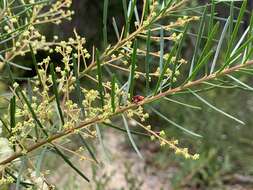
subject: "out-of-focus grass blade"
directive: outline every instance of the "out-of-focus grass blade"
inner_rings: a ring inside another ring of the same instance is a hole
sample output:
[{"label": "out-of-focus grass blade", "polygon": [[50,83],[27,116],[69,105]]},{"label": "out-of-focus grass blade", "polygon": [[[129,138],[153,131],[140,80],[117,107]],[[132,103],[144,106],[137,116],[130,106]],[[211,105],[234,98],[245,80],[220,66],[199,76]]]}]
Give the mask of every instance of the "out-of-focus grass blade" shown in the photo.
[{"label": "out-of-focus grass blade", "polygon": [[155,91],[154,89],[153,95],[156,95],[158,91],[161,87],[161,84],[167,69],[170,63],[172,58],[175,54],[177,49],[178,49],[177,46],[178,48],[177,44],[175,44],[169,55],[168,60],[167,58],[165,65],[164,63],[164,67],[160,75],[156,84]]},{"label": "out-of-focus grass blade", "polygon": [[100,129],[99,125],[97,124],[94,126],[96,127],[96,131],[98,138],[100,144],[105,157],[107,160],[108,161],[110,161],[110,158],[106,150],[106,148],[104,144],[104,143]]},{"label": "out-of-focus grass blade", "polygon": [[18,173],[17,180],[16,181],[16,185],[15,189],[18,190],[20,189],[20,185],[22,180],[21,181],[22,175],[26,166],[26,158],[24,156],[20,159],[22,160],[20,166]]},{"label": "out-of-focus grass blade", "polygon": [[44,147],[40,153],[37,157],[36,161],[35,170],[36,176],[39,177],[40,175],[41,167],[43,160],[44,160],[47,149],[47,147]]},{"label": "out-of-focus grass blade", "polygon": [[164,98],[165,100],[178,104],[186,107],[194,109],[201,110],[202,108],[198,106],[192,105],[178,101],[177,100],[165,97]]},{"label": "out-of-focus grass blade", "polygon": [[[6,63],[14,67],[22,69],[22,70],[31,71],[32,69],[28,67],[17,64],[9,61],[7,61],[3,59],[1,59],[1,60]],[[0,57],[1,58],[1,54]]]},{"label": "out-of-focus grass blade", "polygon": [[6,130],[9,134],[10,136],[12,134],[10,129],[8,127],[4,120],[0,117],[0,122],[1,120],[2,125]]},{"label": "out-of-focus grass blade", "polygon": [[193,79],[194,79],[198,72],[202,67],[202,66],[206,64],[210,57],[212,56],[213,52],[214,51],[209,51],[211,52],[207,52],[209,53],[204,57],[203,58],[199,64],[197,65],[196,66],[193,71],[189,78],[187,79],[185,83],[192,80]]},{"label": "out-of-focus grass blade", "polygon": [[84,116],[84,107],[82,103],[83,99],[84,99],[83,95],[80,84],[79,74],[76,58],[75,59],[74,55],[72,55],[73,66],[74,74],[76,79],[75,84],[76,90],[75,90],[77,95],[78,103],[78,105],[81,109],[81,115],[83,119]]},{"label": "out-of-focus grass blade", "polygon": [[148,34],[146,42],[146,51],[145,64],[146,80],[146,95],[150,94],[149,93],[150,85],[149,86],[150,70],[150,59],[151,55],[150,57],[151,40],[150,41],[151,36],[151,32],[152,31],[148,30]]},{"label": "out-of-focus grass blade", "polygon": [[253,88],[248,85],[244,83],[238,79],[230,75],[227,75],[227,76],[239,84],[245,87],[249,90],[253,91]]},{"label": "out-of-focus grass blade", "polygon": [[122,0],[123,10],[126,23],[127,23],[127,17],[128,19],[127,12],[127,4],[126,0]]},{"label": "out-of-focus grass blade", "polygon": [[[127,133],[127,130],[120,127],[114,125],[110,123],[106,123],[104,122],[103,124],[117,130]],[[130,133],[136,135],[140,136],[149,137],[150,135],[143,133],[131,130],[130,129]]]},{"label": "out-of-focus grass blade", "polygon": [[[225,67],[230,65],[235,62],[238,58],[240,58],[242,53],[245,52],[245,48],[247,48],[247,47],[251,42],[252,44],[253,38],[253,36],[251,36],[245,43],[241,45],[231,57],[227,59],[222,69],[219,70],[220,73]],[[244,61],[247,60],[245,57]]]},{"label": "out-of-focus grass blade", "polygon": [[125,30],[125,35],[123,36],[127,36],[129,32],[130,27],[133,15],[136,4],[136,1],[138,0],[130,0],[129,3],[129,7],[127,13],[127,18]]},{"label": "out-of-focus grass blade", "polygon": [[32,115],[33,118],[41,129],[42,131],[46,136],[47,138],[48,136],[48,135],[46,131],[41,123],[38,118],[30,103],[24,93],[20,90],[19,92],[21,95],[23,99],[28,107],[29,110]]},{"label": "out-of-focus grass blade", "polygon": [[216,107],[208,102],[196,93],[194,92],[190,89],[188,89],[190,92],[202,102],[204,103],[214,110],[233,120],[243,125],[244,125],[246,124],[242,121],[227,113]]},{"label": "out-of-focus grass blade", "polygon": [[143,159],[143,157],[140,152],[134,141],[129,128],[127,121],[124,115],[122,113],[123,122],[125,127],[130,141],[132,145],[138,156],[142,159]]},{"label": "out-of-focus grass blade", "polygon": [[112,111],[114,114],[116,107],[115,103],[115,99],[116,93],[115,95],[116,87],[116,77],[114,74],[112,78],[112,82],[111,85],[112,83],[111,88],[111,103]]},{"label": "out-of-focus grass blade", "polygon": [[[229,10],[230,14],[230,20],[229,29],[229,33],[228,37],[230,38],[233,32],[234,22],[233,23],[234,17],[234,6],[235,8],[233,0],[230,4],[230,12]],[[236,20],[235,24],[237,22]]]},{"label": "out-of-focus grass blade", "polygon": [[24,5],[17,5],[9,8],[11,9],[14,10],[12,9],[17,9],[27,7],[31,7],[31,8],[35,5],[44,4],[50,2],[50,0],[46,0],[44,1],[40,1],[32,3],[22,4]]},{"label": "out-of-focus grass blade", "polygon": [[212,74],[215,68],[218,58],[221,48],[223,42],[227,31],[229,24],[230,18],[229,16],[224,26],[223,30],[221,34],[221,36],[219,40],[218,45],[216,49],[215,55],[211,66],[210,74]]},{"label": "out-of-focus grass blade", "polygon": [[66,155],[63,154],[58,148],[54,146],[54,148],[56,152],[69,166],[75,171],[85,180],[88,182],[91,181],[87,178],[89,177],[87,177],[73,164]]},{"label": "out-of-focus grass blade", "polygon": [[112,22],[114,29],[115,32],[118,40],[120,40],[120,36],[119,31],[117,25],[117,24],[114,17],[112,18]]},{"label": "out-of-focus grass blade", "polygon": [[240,25],[241,22],[246,9],[247,1],[243,1],[240,11],[238,16],[237,21],[235,25],[234,29],[229,40],[228,46],[227,49],[225,56],[225,60],[226,60],[225,64],[220,68],[219,72],[220,72],[230,64],[231,63],[227,61],[229,58],[231,54],[231,50],[236,40]]},{"label": "out-of-focus grass blade", "polygon": [[219,26],[219,25],[218,21],[213,28],[211,33],[210,34],[208,39],[202,52],[196,65],[193,69],[192,73],[191,74],[186,81],[187,82],[193,79],[201,68],[202,68],[203,65],[206,64],[213,52],[211,51],[210,50],[212,44],[212,40],[216,34],[218,30]]},{"label": "out-of-focus grass blade", "polygon": [[[13,96],[10,101],[10,111],[9,109],[10,113],[10,123],[11,131],[15,128],[16,122],[16,116],[15,118],[16,112],[16,98],[17,97]],[[14,151],[16,151],[16,148],[14,144],[13,147]]]},{"label": "out-of-focus grass blade", "polygon": [[36,58],[32,47],[30,43],[29,45],[30,51],[32,58],[32,62],[36,71],[38,78],[40,82],[41,85],[42,83],[41,77],[38,71],[39,70]]},{"label": "out-of-focus grass blade", "polygon": [[89,153],[90,155],[97,164],[99,163],[97,159],[96,158],[95,153],[93,153],[93,151],[89,145],[81,134],[78,134],[78,136],[80,140],[80,141],[85,147]]},{"label": "out-of-focus grass blade", "polygon": [[98,88],[100,96],[101,104],[102,108],[104,105],[104,93],[102,81],[102,70],[101,65],[100,54],[97,48],[96,53],[96,61],[97,67],[96,71],[97,69],[98,83]]},{"label": "out-of-focus grass blade", "polygon": [[15,118],[16,110],[16,98],[17,97],[13,96],[10,101],[10,123],[11,129],[14,129],[16,124],[16,116]]},{"label": "out-of-focus grass blade", "polygon": [[[14,183],[18,182],[17,181],[17,177],[13,174],[6,168],[5,170],[6,174],[7,174],[13,178],[14,179]],[[28,188],[29,186],[33,186],[35,185],[27,182],[21,181],[20,180],[20,185],[21,185],[26,188]]]},{"label": "out-of-focus grass blade", "polygon": [[243,34],[240,38],[234,49],[232,51],[230,57],[234,55],[237,50],[240,46],[241,44],[244,40],[245,39],[250,28],[249,26],[244,32]]},{"label": "out-of-focus grass blade", "polygon": [[148,13],[149,8],[150,4],[150,1],[144,1],[143,9],[142,16],[142,21],[145,19]]},{"label": "out-of-focus grass blade", "polygon": [[134,12],[136,20],[138,26],[140,26],[140,20],[138,11],[136,6],[135,5]]},{"label": "out-of-focus grass blade", "polygon": [[[253,53],[253,48],[249,49],[250,50],[246,53],[248,54],[245,54],[245,56],[242,62],[242,64],[244,64],[252,57]],[[249,43],[249,45],[250,45],[250,44]]]},{"label": "out-of-focus grass blade", "polygon": [[164,56],[164,31],[162,26],[160,29],[160,57],[159,64],[160,72],[164,71],[163,70]]},{"label": "out-of-focus grass blade", "polygon": [[130,81],[129,79],[129,84],[128,84],[129,86],[130,100],[132,99],[134,90],[134,84],[135,70],[137,58],[137,41],[135,41],[134,44],[133,51],[131,59],[131,68],[129,77]]},{"label": "out-of-focus grass blade", "polygon": [[[249,29],[248,38],[250,38],[253,32],[253,13],[251,16],[249,28],[251,29]],[[248,51],[249,52],[252,48],[252,43],[250,43],[247,49]]]},{"label": "out-of-focus grass blade", "polygon": [[198,33],[197,38],[196,44],[193,55],[190,68],[189,75],[189,77],[192,73],[196,59],[197,59],[197,55],[198,53],[201,40],[204,30],[205,21],[207,9],[205,6],[205,8],[202,15],[201,19]]},{"label": "out-of-focus grass blade", "polygon": [[14,88],[13,85],[15,81],[14,80],[14,76],[13,78],[12,72],[10,67],[11,66],[7,64],[7,69],[9,77],[10,82],[12,87]]},{"label": "out-of-focus grass blade", "polygon": [[52,62],[50,65],[50,71],[53,83],[53,92],[55,96],[56,101],[58,110],[62,124],[63,126],[64,124],[64,118],[60,103],[60,98],[59,96],[57,84],[55,71],[54,70],[54,66]]},{"label": "out-of-focus grass blade", "polygon": [[211,12],[209,21],[209,25],[208,28],[209,26],[208,33],[210,34],[212,30],[214,18],[215,10],[215,0],[212,0],[211,3]]},{"label": "out-of-focus grass blade", "polygon": [[32,84],[31,86],[31,81],[29,78],[27,81],[27,90],[28,96],[30,103],[32,101],[33,93]]},{"label": "out-of-focus grass blade", "polygon": [[153,112],[158,115],[158,116],[162,118],[174,126],[180,129],[188,134],[193,135],[191,136],[201,137],[202,137],[202,136],[185,128],[182,126],[169,119],[161,113],[152,107],[150,107],[152,111]]},{"label": "out-of-focus grass blade", "polygon": [[170,85],[172,89],[174,86],[174,79],[175,73],[177,69],[177,62],[181,53],[182,47],[183,47],[183,43],[186,37],[187,32],[189,27],[189,23],[187,23],[184,27],[184,31],[183,31],[181,39],[180,39],[176,53],[176,57],[175,64],[172,64],[172,73],[170,79]]},{"label": "out-of-focus grass blade", "polygon": [[104,0],[103,15],[103,43],[105,49],[107,45],[107,25],[108,9],[108,0]]}]

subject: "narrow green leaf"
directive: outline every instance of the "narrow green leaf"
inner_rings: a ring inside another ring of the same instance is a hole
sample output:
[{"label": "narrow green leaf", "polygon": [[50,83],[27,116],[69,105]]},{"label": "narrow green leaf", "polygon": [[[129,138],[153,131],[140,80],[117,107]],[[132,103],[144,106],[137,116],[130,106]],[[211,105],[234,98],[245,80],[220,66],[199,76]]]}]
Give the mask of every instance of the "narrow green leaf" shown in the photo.
[{"label": "narrow green leaf", "polygon": [[64,118],[60,103],[60,99],[58,91],[56,75],[54,70],[54,66],[52,62],[50,65],[50,71],[53,83],[53,92],[55,96],[55,98],[57,105],[58,110],[62,124],[63,126],[64,124]]},{"label": "narrow green leaf", "polygon": [[[14,179],[14,183],[17,183],[17,177],[13,174],[6,168],[5,170],[6,174],[7,174],[13,178]],[[20,185],[25,186],[23,187],[28,188],[29,186],[33,186],[35,185],[27,182],[21,181],[20,180]]]},{"label": "narrow green leaf", "polygon": [[229,33],[228,37],[230,38],[233,32],[234,24],[233,20],[234,22],[234,6],[235,8],[233,0],[230,4],[230,18],[229,29]]},{"label": "narrow green leaf", "polygon": [[253,91],[253,88],[250,86],[244,83],[238,79],[230,75],[227,75],[227,76],[236,82],[244,87],[245,87],[249,90]]},{"label": "narrow green leaf", "polygon": [[134,141],[129,128],[128,125],[127,121],[124,115],[122,113],[123,122],[125,127],[130,141],[132,145],[138,156],[142,159],[143,159],[143,157],[140,152]]},{"label": "narrow green leaf", "polygon": [[12,87],[14,88],[13,85],[15,81],[14,80],[11,69],[9,64],[7,64],[7,68],[10,82]]},{"label": "narrow green leaf", "polygon": [[53,145],[56,152],[71,168],[79,174],[82,178],[88,182],[91,181],[87,178],[89,177],[87,177],[73,164],[66,155],[63,154],[58,148]]},{"label": "narrow green leaf", "polygon": [[163,70],[164,56],[164,31],[162,26],[160,29],[160,50],[159,54],[160,52],[160,57],[159,64],[160,72],[164,71]]},{"label": "narrow green leaf", "polygon": [[107,25],[108,9],[108,0],[104,0],[103,15],[103,45],[105,49],[107,45]]},{"label": "narrow green leaf", "polygon": [[140,24],[140,20],[138,11],[136,5],[134,8],[134,12],[136,20],[137,25],[139,26]]},{"label": "narrow green leaf", "polygon": [[204,103],[214,110],[233,120],[243,125],[244,125],[246,124],[242,121],[227,113],[216,107],[208,102],[196,93],[194,92],[190,89],[188,89],[189,91],[190,92],[202,102]]},{"label": "narrow green leaf", "polygon": [[[251,14],[250,24],[249,27],[248,38],[250,38],[253,32],[253,14]],[[250,43],[247,49],[249,52],[252,48],[252,43]]]},{"label": "narrow green leaf", "polygon": [[109,160],[110,162],[110,158],[106,150],[106,148],[104,144],[104,143],[100,129],[99,125],[97,124],[94,126],[96,127],[96,131],[98,138],[100,144],[104,155],[108,162]]},{"label": "narrow green leaf", "polygon": [[22,175],[24,171],[24,170],[26,167],[26,160],[24,156],[21,158],[21,162],[20,167],[18,173],[18,175],[16,181],[16,185],[15,189],[18,190],[20,189],[20,185],[22,180],[21,177],[22,179]]},{"label": "narrow green leaf", "polygon": [[122,0],[123,9],[125,20],[126,24],[127,22],[128,17],[127,14],[127,4],[126,0]]},{"label": "narrow green leaf", "polygon": [[43,160],[44,160],[47,149],[47,147],[44,147],[40,153],[37,157],[36,159],[35,172],[37,177],[41,176],[40,175],[41,167]]},{"label": "narrow green leaf", "polygon": [[12,133],[10,129],[8,127],[4,120],[0,117],[0,122],[1,120],[2,125],[6,130],[9,134],[10,135],[12,135]]},{"label": "narrow green leaf", "polygon": [[33,93],[32,84],[31,86],[31,81],[29,78],[27,81],[27,90],[28,96],[30,103],[32,101]]},{"label": "narrow green leaf", "polygon": [[135,70],[137,58],[137,41],[135,41],[134,44],[133,51],[131,59],[131,68],[129,78],[130,79],[129,81],[129,85],[130,101],[133,97],[134,89],[134,84],[135,78],[134,80],[135,74]]},{"label": "narrow green leaf", "polygon": [[161,113],[152,107],[150,107],[152,111],[153,112],[158,115],[158,116],[162,118],[174,126],[180,129],[188,134],[193,135],[191,136],[201,137],[202,137],[202,136],[185,128],[182,126],[169,119]]},{"label": "narrow green leaf", "polygon": [[215,68],[218,58],[219,54],[221,50],[221,47],[225,37],[229,24],[230,18],[229,16],[225,24],[225,25],[221,34],[221,36],[219,40],[218,45],[216,49],[215,55],[211,66],[210,74],[212,74]]},{"label": "narrow green leaf", "polygon": [[115,103],[115,99],[116,93],[115,95],[116,87],[116,77],[114,74],[112,78],[112,82],[111,85],[112,83],[111,88],[111,103],[112,111],[114,114],[116,107]]},{"label": "narrow green leaf", "polygon": [[206,6],[205,8],[202,15],[201,19],[198,33],[197,38],[196,44],[193,55],[190,68],[189,75],[189,77],[192,73],[196,59],[197,59],[197,56],[199,49],[200,44],[204,29],[205,21],[207,10]]},{"label": "narrow green leaf", "polygon": [[183,30],[182,36],[179,42],[177,51],[176,52],[176,57],[175,64],[172,65],[172,74],[170,80],[171,88],[173,88],[174,84],[175,71],[176,73],[178,62],[177,64],[180,54],[181,54],[182,46],[183,48],[183,43],[186,37],[187,32],[189,27],[189,23],[187,23],[184,27],[184,32]]},{"label": "narrow green leaf", "polygon": [[187,79],[184,83],[184,84],[189,81],[193,79],[201,68],[202,68],[203,65],[207,64],[207,62],[211,56],[213,52],[214,51],[210,51],[211,46],[212,44],[212,40],[216,34],[218,30],[219,26],[219,25],[218,21],[213,28],[211,33],[210,34],[208,39],[200,56],[196,65],[193,69],[190,76]]},{"label": "narrow green leaf", "polygon": [[[239,58],[241,57],[242,52],[244,52],[246,47],[251,43],[252,43],[253,39],[253,36],[251,36],[248,40],[237,49],[233,55],[230,55],[232,56],[228,58],[225,63],[219,71],[220,72],[222,72],[225,68],[233,63]],[[244,61],[246,60],[248,59],[244,59]]]},{"label": "narrow green leaf", "polygon": [[104,105],[104,93],[102,79],[102,72],[101,63],[99,50],[97,48],[96,53],[96,61],[97,67],[96,71],[97,69],[98,83],[98,88],[100,96],[101,104],[102,108]]},{"label": "narrow green leaf", "polygon": [[127,18],[125,30],[125,36],[124,34],[125,38],[129,33],[131,23],[134,11],[136,5],[136,1],[138,0],[130,0],[129,2],[129,6],[127,14]]},{"label": "narrow green leaf", "polygon": [[[240,46],[246,37],[248,32],[249,32],[250,27],[248,27],[241,36],[239,40],[234,48],[231,53],[230,57],[233,56]],[[249,37],[248,39],[250,39]]]},{"label": "narrow green leaf", "polygon": [[154,89],[153,95],[156,95],[158,91],[161,87],[161,84],[165,74],[168,67],[171,62],[172,57],[174,56],[177,50],[177,46],[178,48],[177,44],[175,44],[169,55],[168,59],[167,59],[163,69],[160,75],[156,84],[155,91]]},{"label": "narrow green leaf", "polygon": [[16,124],[16,116],[15,118],[16,110],[16,98],[17,97],[13,96],[10,101],[10,123],[11,129],[14,129]]},{"label": "narrow green leaf", "polygon": [[78,105],[81,109],[81,115],[83,119],[84,117],[84,107],[82,103],[84,98],[83,96],[84,96],[82,92],[80,83],[79,74],[77,62],[75,56],[74,58],[74,53],[72,56],[73,66],[74,74],[76,79],[75,84],[75,91],[77,95],[77,101]]},{"label": "narrow green leaf", "polygon": [[117,25],[117,24],[114,17],[112,18],[112,22],[114,29],[115,32],[118,40],[120,40],[120,36],[119,31]]},{"label": "narrow green leaf", "polygon": [[[114,125],[110,123],[106,123],[104,122],[103,124],[117,130],[127,133],[127,130],[120,127]],[[140,136],[149,137],[150,135],[143,133],[131,130],[130,129],[130,133],[136,135]]]},{"label": "narrow green leaf", "polygon": [[150,57],[151,43],[151,32],[152,31],[148,30],[148,34],[146,42],[146,50],[145,65],[146,81],[146,95],[150,94],[149,93],[150,86],[149,84],[150,80],[149,82],[150,76],[150,61],[151,55]]},{"label": "narrow green leaf", "polygon": [[3,61],[9,65],[10,65],[17,68],[27,71],[31,71],[32,69],[28,67],[17,64],[9,61],[3,60],[1,61]]},{"label": "narrow green leaf", "polygon": [[145,5],[144,9],[143,7],[144,13],[141,13],[145,16],[143,16],[144,20],[145,20],[148,14],[149,9],[150,5],[150,1],[147,0],[145,4]]},{"label": "narrow green leaf", "polygon": [[195,78],[195,77],[199,71],[203,66],[203,64],[204,66],[212,55],[213,53],[213,51],[210,51],[201,61],[194,69],[192,73],[188,79],[186,80],[184,84],[189,81],[190,81]]},{"label": "narrow green leaf", "polygon": [[[230,38],[229,37],[229,41],[227,49],[225,56],[225,60],[226,60],[225,64],[223,65],[219,71],[220,72],[230,64],[227,60],[228,60],[231,54],[231,50],[236,40],[240,25],[241,22],[243,18],[244,13],[246,9],[247,1],[243,1],[243,3],[240,10],[235,26]],[[231,19],[233,18],[232,16]]]},{"label": "narrow green leaf", "polygon": [[99,163],[97,159],[96,158],[95,153],[93,153],[93,151],[89,145],[86,141],[82,136],[81,134],[78,134],[78,136],[80,140],[80,141],[85,147],[88,151],[90,155],[97,164]]},{"label": "narrow green leaf", "polygon": [[36,58],[32,47],[30,43],[29,45],[30,51],[32,58],[32,62],[34,66],[36,72],[39,80],[40,82],[41,85],[42,83],[42,82],[40,74],[38,71],[39,70]]},{"label": "narrow green leaf", "polygon": [[19,92],[21,96],[25,102],[28,107],[29,110],[32,115],[33,118],[41,129],[43,133],[44,133],[47,138],[48,136],[48,135],[46,131],[41,123],[38,118],[30,103],[24,93],[20,90],[19,91]]},{"label": "narrow green leaf", "polygon": [[215,0],[211,0],[211,13],[209,21],[209,27],[208,25],[209,29],[208,31],[210,31],[208,33],[210,34],[212,30],[214,20],[215,8]]},{"label": "narrow green leaf", "polygon": [[201,110],[202,108],[198,106],[192,105],[178,101],[177,100],[165,97],[164,98],[165,100],[178,104],[186,107],[194,109]]}]

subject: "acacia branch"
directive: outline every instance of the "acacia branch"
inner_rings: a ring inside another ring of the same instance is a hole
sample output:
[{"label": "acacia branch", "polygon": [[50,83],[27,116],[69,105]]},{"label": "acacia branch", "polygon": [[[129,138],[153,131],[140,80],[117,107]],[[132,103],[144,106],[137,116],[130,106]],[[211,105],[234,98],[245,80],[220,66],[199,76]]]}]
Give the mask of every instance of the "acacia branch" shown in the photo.
[{"label": "acacia branch", "polygon": [[[116,115],[123,113],[128,110],[134,109],[145,104],[147,104],[166,96],[179,92],[188,88],[196,86],[201,84],[204,82],[224,76],[224,75],[232,73],[248,66],[253,65],[253,60],[252,60],[250,61],[249,61],[244,64],[237,65],[226,69],[221,72],[217,72],[201,78],[191,82],[185,83],[187,84],[171,89],[170,89],[155,96],[149,97],[138,103],[132,103],[124,107],[120,108],[114,113],[109,116],[109,118],[110,118]],[[77,130],[79,130],[90,126],[96,124],[103,122],[103,121],[108,118],[104,118],[96,117],[84,122],[77,126],[70,129],[67,129],[60,133],[54,135],[33,145],[26,149],[26,153],[29,153],[49,143],[51,143],[56,140],[66,136],[72,134]],[[24,155],[23,151],[20,151],[15,153],[0,163],[0,165],[5,165],[20,157]]]}]

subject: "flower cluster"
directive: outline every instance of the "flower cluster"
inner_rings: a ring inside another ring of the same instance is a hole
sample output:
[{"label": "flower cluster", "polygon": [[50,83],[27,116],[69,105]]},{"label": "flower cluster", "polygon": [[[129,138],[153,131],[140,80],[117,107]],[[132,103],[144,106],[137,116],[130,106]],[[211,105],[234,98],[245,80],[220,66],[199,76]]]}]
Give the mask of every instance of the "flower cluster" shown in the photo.
[{"label": "flower cluster", "polygon": [[146,126],[139,122],[137,122],[137,124],[147,131],[151,135],[150,137],[152,141],[157,140],[159,141],[161,147],[168,146],[170,149],[174,150],[175,154],[182,155],[183,157],[187,159],[191,158],[191,159],[195,160],[199,159],[199,154],[193,154],[193,155],[189,153],[188,148],[182,148],[177,145],[179,144],[178,140],[167,140],[167,138],[166,134],[163,130],[159,132],[156,132],[152,130],[150,125],[148,125]]},{"label": "flower cluster", "polygon": [[[4,59],[0,59],[0,68],[3,67],[5,62],[9,62],[19,55],[23,56],[26,52],[30,51],[29,45],[31,45],[35,53],[37,50],[42,49],[46,51],[52,51],[51,46],[56,45],[54,41],[47,42],[45,36],[40,33],[37,26],[41,24],[50,23],[61,24],[62,20],[66,19],[70,20],[74,12],[69,10],[73,0],[58,0],[51,3],[43,2],[38,3],[33,0],[28,3],[28,5],[24,4],[15,6],[4,10],[4,18],[0,24],[3,31],[1,31],[0,40],[6,41],[5,46],[0,46],[6,48],[4,49],[0,48],[5,54]],[[17,8],[23,6],[27,6],[27,11],[16,12]],[[23,18],[26,14],[29,15],[24,22]],[[10,46],[8,49],[6,46]]]}]

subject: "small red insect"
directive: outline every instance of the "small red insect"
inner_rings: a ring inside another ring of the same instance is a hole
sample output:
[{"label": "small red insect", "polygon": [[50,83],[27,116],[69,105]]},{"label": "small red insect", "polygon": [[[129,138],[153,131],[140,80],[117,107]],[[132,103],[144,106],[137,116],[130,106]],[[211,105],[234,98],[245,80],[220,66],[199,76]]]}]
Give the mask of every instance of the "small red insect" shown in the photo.
[{"label": "small red insect", "polygon": [[140,95],[137,95],[133,97],[132,100],[133,102],[137,104],[138,103],[144,100],[145,97]]}]

